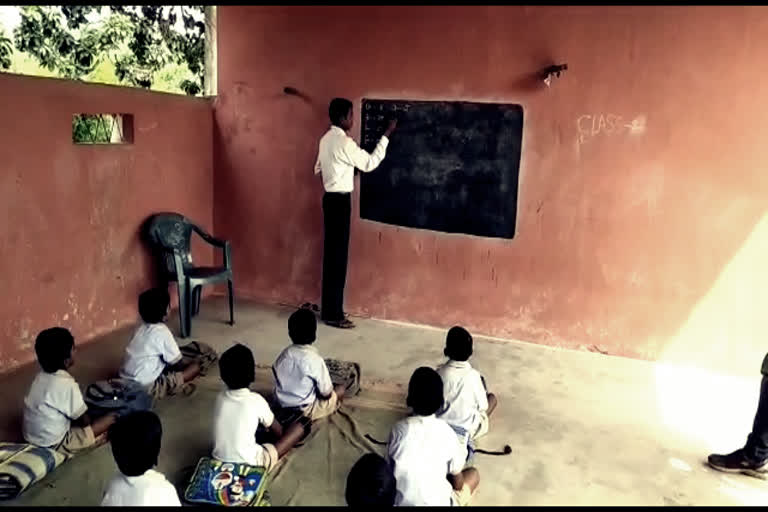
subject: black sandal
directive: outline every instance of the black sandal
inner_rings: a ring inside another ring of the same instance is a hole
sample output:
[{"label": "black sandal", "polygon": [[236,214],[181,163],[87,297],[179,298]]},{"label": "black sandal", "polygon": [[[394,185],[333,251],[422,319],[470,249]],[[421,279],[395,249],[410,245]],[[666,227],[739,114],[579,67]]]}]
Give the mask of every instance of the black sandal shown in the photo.
[{"label": "black sandal", "polygon": [[350,329],[355,327],[355,324],[347,318],[340,320],[326,320],[325,323],[330,326],[343,329]]}]

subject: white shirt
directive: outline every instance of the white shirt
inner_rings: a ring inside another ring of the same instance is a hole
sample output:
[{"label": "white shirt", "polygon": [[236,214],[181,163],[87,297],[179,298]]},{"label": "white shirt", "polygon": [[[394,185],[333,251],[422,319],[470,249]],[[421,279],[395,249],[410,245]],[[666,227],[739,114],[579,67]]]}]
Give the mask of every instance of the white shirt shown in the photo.
[{"label": "white shirt", "polygon": [[174,486],[168,481],[164,475],[154,470],[150,469],[140,476],[134,477],[128,477],[119,472],[107,485],[101,506],[181,506],[177,492]]},{"label": "white shirt", "polygon": [[264,466],[264,448],[256,442],[255,436],[257,429],[260,424],[267,428],[271,426],[275,419],[274,415],[265,399],[260,394],[244,389],[222,391],[217,397],[214,408],[213,432],[214,446],[212,454],[214,458],[224,462],[243,463],[255,466]]},{"label": "white shirt", "polygon": [[318,155],[314,170],[315,174],[322,174],[323,184],[326,192],[352,192],[354,187],[354,169],[356,168],[363,172],[373,171],[384,159],[389,140],[383,135],[372,153],[365,151],[341,128],[333,125],[320,140]]},{"label": "white shirt", "polygon": [[138,327],[126,350],[124,361],[120,370],[120,377],[132,380],[144,386],[149,386],[159,377],[167,365],[172,365],[178,363],[182,357],[179,347],[170,329],[164,323],[148,324],[144,323]]},{"label": "white shirt", "polygon": [[278,357],[273,367],[276,380],[275,394],[278,401],[282,407],[305,407],[315,402],[318,393],[323,396],[329,396],[334,389],[326,363],[314,346],[293,344],[284,349]]},{"label": "white shirt", "polygon": [[41,372],[37,374],[24,400],[23,427],[22,425],[24,439],[29,443],[44,447],[51,447],[57,445],[63,440],[71,425],[71,421],[77,419],[87,411],[82,392],[73,377],[66,370],[59,370],[54,373]]},{"label": "white shirt", "polygon": [[487,395],[480,373],[472,367],[468,361],[456,361],[450,360],[437,368],[437,372],[441,377],[443,382],[445,403],[443,409],[437,413],[437,417],[443,419],[450,425],[465,431],[470,436],[476,431],[480,424],[481,418],[481,412],[487,411],[488,407]]},{"label": "white shirt", "polygon": [[455,433],[446,422],[432,416],[412,416],[398,422],[393,428],[388,441],[388,459],[394,463],[394,474],[396,481],[396,506],[450,506],[453,489],[447,478],[447,474],[456,475],[462,471],[465,461],[465,453],[458,441]]}]

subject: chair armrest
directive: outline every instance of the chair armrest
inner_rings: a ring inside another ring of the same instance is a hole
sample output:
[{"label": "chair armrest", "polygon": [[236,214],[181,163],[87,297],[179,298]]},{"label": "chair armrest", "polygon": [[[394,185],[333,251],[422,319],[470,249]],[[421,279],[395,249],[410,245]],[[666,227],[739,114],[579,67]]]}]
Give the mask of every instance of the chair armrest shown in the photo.
[{"label": "chair armrest", "polygon": [[228,241],[221,240],[214,237],[198,226],[193,223],[192,227],[194,231],[198,233],[201,238],[211,245],[222,248],[224,248]]},{"label": "chair armrest", "polygon": [[224,265],[226,269],[231,269],[231,249],[230,242],[226,240],[222,240],[214,237],[198,226],[193,223],[192,227],[195,232],[197,232],[200,237],[208,243],[213,246],[221,248],[223,251]]}]

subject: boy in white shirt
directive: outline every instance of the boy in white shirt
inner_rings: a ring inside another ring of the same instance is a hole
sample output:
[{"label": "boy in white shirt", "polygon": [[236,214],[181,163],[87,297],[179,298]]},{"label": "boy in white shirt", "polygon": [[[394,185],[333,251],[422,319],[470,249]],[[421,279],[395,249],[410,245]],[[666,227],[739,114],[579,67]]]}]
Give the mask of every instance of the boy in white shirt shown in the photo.
[{"label": "boy in white shirt", "polygon": [[314,174],[321,174],[325,192],[322,202],[324,221],[324,250],[322,262],[322,290],[321,317],[328,325],[340,328],[353,328],[354,324],[348,319],[343,307],[347,268],[351,210],[351,194],[354,188],[354,173],[356,168],[363,172],[370,172],[377,168],[384,158],[389,139],[396,127],[396,120],[391,120],[372,153],[363,150],[348,134],[354,123],[352,102],[344,98],[335,98],[329,104],[329,116],[332,126],[320,140]]},{"label": "boy in white shirt", "polygon": [[152,469],[157,463],[161,445],[162,427],[158,417],[153,411],[140,411],[130,413],[122,417],[110,428],[109,435],[113,456],[120,472],[108,483],[101,506],[181,506],[176,489],[163,474]]},{"label": "boy in white shirt", "polygon": [[138,302],[139,312],[143,322],[136,330],[126,350],[125,357],[119,373],[120,377],[133,381],[146,388],[154,400],[176,394],[201,373],[201,367],[197,361],[184,361],[179,347],[172,333],[165,323],[170,305],[170,297],[166,289],[154,288],[140,294]]},{"label": "boy in white shirt", "polygon": [[489,428],[489,417],[498,404],[497,398],[491,393],[487,393],[484,378],[470,364],[468,360],[473,352],[473,340],[471,334],[465,329],[456,325],[448,331],[444,353],[449,359],[446,363],[438,367],[437,371],[443,380],[445,404],[436,416],[451,425],[464,446],[487,433]]},{"label": "boy in white shirt", "polygon": [[[214,446],[212,455],[215,459],[225,462],[246,464],[264,467],[268,471],[274,468],[280,458],[299,442],[305,434],[304,427],[299,423],[294,423],[284,432],[281,424],[277,421],[266,400],[259,394],[248,389],[255,379],[255,363],[251,349],[241,344],[237,344],[222,354],[219,363],[221,377],[228,389],[218,395],[214,408],[213,433]],[[274,443],[257,444],[256,433],[260,425],[266,427],[278,440]]]},{"label": "boy in white shirt", "polygon": [[299,309],[291,315],[288,322],[289,334],[293,344],[282,351],[273,366],[273,372],[276,380],[275,397],[281,408],[296,408],[301,410],[303,415],[313,421],[329,416],[338,409],[345,393],[344,384],[333,385],[326,362],[312,344],[316,339],[317,321],[313,312],[307,309]]},{"label": "boy in white shirt", "polygon": [[444,421],[435,417],[435,413],[443,407],[443,383],[436,371],[427,367],[419,367],[409,381],[407,404],[413,411],[413,415],[397,423],[392,429],[388,443],[388,459],[393,465],[397,491],[395,506],[466,506],[479,483],[479,472],[474,468],[462,469],[465,462],[465,452],[451,427]]},{"label": "boy in white shirt", "polygon": [[74,365],[74,339],[69,330],[59,327],[53,327],[40,332],[36,339],[35,350],[42,371],[37,374],[24,400],[23,425],[23,437],[28,443],[43,447],[52,448],[66,455],[71,456],[94,445],[97,438],[107,431],[116,419],[116,415],[108,414],[92,422],[88,415],[82,392],[74,378],[66,371]]}]

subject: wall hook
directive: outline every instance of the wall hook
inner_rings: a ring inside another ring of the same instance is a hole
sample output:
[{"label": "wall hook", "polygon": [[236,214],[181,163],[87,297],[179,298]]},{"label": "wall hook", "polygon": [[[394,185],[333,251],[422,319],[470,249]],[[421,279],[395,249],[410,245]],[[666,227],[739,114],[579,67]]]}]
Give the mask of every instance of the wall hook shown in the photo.
[{"label": "wall hook", "polygon": [[564,64],[554,65],[549,66],[541,72],[541,78],[547,87],[550,86],[553,75],[559,78],[562,72],[566,71],[568,69],[568,65],[565,62]]}]

